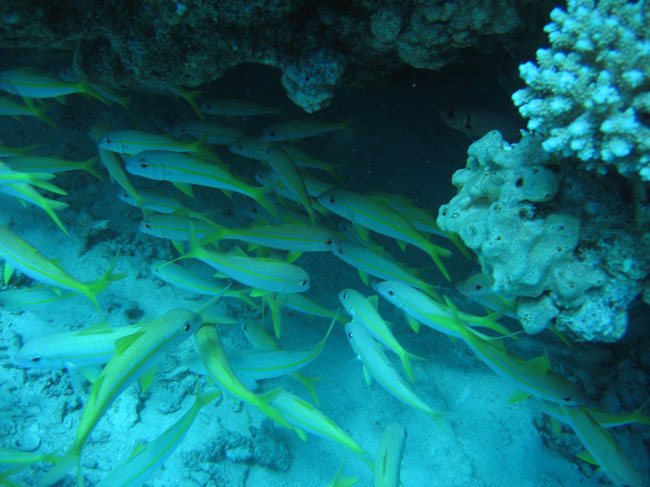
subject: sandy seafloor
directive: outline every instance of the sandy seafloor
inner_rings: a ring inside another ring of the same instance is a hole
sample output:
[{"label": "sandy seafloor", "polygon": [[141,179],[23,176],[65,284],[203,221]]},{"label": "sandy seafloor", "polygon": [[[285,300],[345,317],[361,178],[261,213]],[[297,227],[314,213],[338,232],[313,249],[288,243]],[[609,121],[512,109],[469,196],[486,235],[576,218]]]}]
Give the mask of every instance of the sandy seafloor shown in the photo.
[{"label": "sandy seafloor", "polygon": [[[380,301],[380,313],[395,324],[394,333],[406,349],[428,360],[414,363],[416,393],[433,407],[450,412],[455,437],[446,437],[427,415],[401,403],[375,384],[367,386],[341,326],[336,326],[322,354],[301,372],[323,378],[316,386],[323,410],[373,455],[385,426],[399,421],[409,433],[401,471],[403,486],[596,486],[610,482],[574,455],[583,450],[574,434],[565,428],[560,437],[551,432],[550,423],[530,402],[508,403],[512,388],[473,356],[463,343],[451,341],[427,328],[415,335],[389,303]],[[326,160],[348,164],[341,172],[341,186],[361,191],[382,190],[409,195],[423,207],[435,209],[455,195],[450,175],[464,164],[469,138],[444,126],[437,112],[447,100],[478,103],[488,98],[490,107],[517,117],[495,83],[476,92],[463,85],[462,79],[491,74],[478,66],[474,72],[437,74],[411,71],[400,72],[379,83],[346,86],[320,118],[339,121],[358,114],[357,133],[338,132],[307,141],[303,147]],[[83,281],[99,278],[119,250],[116,271],[129,274],[98,297],[101,307],[111,326],[127,325],[177,307],[195,308],[204,299],[175,289],[152,276],[148,268],[154,260],[175,257],[170,243],[137,232],[142,213],[116,199],[117,186],[79,172],[58,177],[55,182],[68,191],[70,208],[58,213],[72,235],[67,238],[39,208],[22,206],[11,197],[0,197],[0,223],[8,226],[48,257],[56,258],[69,273]],[[231,400],[226,394],[202,410],[184,442],[147,484],[153,487],[172,486],[327,486],[345,457],[344,476],[359,476],[359,486],[372,486],[372,474],[365,464],[337,444],[312,436],[304,443],[293,433],[275,426],[253,407]],[[44,309],[0,311],[0,446],[47,452],[67,447],[74,436],[87,392],[77,397],[64,371],[23,370],[10,361],[20,345],[34,336],[93,325],[102,319],[86,298],[78,297]],[[163,360],[151,389],[141,395],[136,384],[123,393],[100,421],[83,450],[83,462],[87,485],[94,485],[139,443],[152,440],[191,406],[197,381],[194,342],[190,340]],[[629,335],[618,344],[578,344],[569,349],[548,333],[509,343],[509,349],[528,359],[548,348],[554,368],[584,386],[594,404],[614,411],[635,409],[647,399],[650,362],[644,308],[633,309]],[[35,119],[0,119],[0,141],[11,146],[39,145],[38,153],[82,160],[97,153],[86,133],[90,124],[103,121],[118,129],[134,126],[120,106],[106,107],[93,100],[69,95],[67,104],[54,107],[51,114],[61,128],[54,129]],[[310,254],[297,260],[310,273],[312,285],[307,295],[332,308],[338,305],[337,292],[351,286],[368,295],[375,293],[363,285],[355,271],[331,254]],[[274,106],[287,106],[276,70],[242,66],[205,90],[210,95],[249,98]],[[176,120],[193,118],[188,105],[167,95],[133,93],[133,110],[143,130],[165,133]],[[184,197],[171,185],[134,179],[137,184],[165,191],[197,210],[216,210],[215,219],[228,226],[247,223],[233,212],[250,202],[237,196],[230,200],[215,190],[197,189],[196,202]],[[284,310],[282,347],[295,348],[319,341],[329,321]],[[640,470],[648,472],[649,428],[636,425],[616,429],[614,436]],[[219,311],[239,321],[219,328],[223,342],[234,347],[248,346],[239,325],[247,320],[260,320],[260,314],[229,298],[219,303]],[[467,311],[483,312],[442,280],[424,254],[411,248],[402,257],[394,242],[379,238],[388,249],[413,267],[425,268],[428,281],[441,286]],[[54,69],[64,57],[35,56],[27,60],[6,56],[8,63]],[[217,148],[236,173],[250,177],[260,166]],[[476,269],[473,263],[457,255],[446,262],[455,281]],[[261,391],[281,385],[308,400],[307,392],[295,381],[288,378],[266,381]],[[34,487],[48,465],[40,464],[13,478]],[[244,120],[242,126],[253,135],[276,117]],[[22,275],[11,284],[18,287],[32,284]],[[191,266],[209,275],[208,268],[195,261]],[[60,485],[75,485],[72,473]],[[300,118],[298,108],[288,112]]]}]

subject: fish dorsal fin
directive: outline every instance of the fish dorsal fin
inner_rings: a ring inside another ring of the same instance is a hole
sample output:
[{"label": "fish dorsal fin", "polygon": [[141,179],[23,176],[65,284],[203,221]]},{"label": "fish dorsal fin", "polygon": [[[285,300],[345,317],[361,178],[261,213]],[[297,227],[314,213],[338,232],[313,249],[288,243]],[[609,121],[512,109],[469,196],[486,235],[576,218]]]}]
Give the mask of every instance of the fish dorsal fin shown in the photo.
[{"label": "fish dorsal fin", "polygon": [[78,331],[75,335],[78,336],[94,335],[111,333],[113,331],[105,320],[96,324]]},{"label": "fish dorsal fin", "polygon": [[151,385],[155,376],[156,372],[156,367],[151,368],[153,369],[147,371],[143,375],[139,380],[140,387],[142,393],[146,392]]},{"label": "fish dorsal fin", "polygon": [[293,401],[304,408],[311,412],[315,409],[314,405],[310,403],[309,402],[299,398],[294,398]]},{"label": "fish dorsal fin", "polygon": [[144,331],[134,332],[133,334],[118,338],[115,342],[116,356],[120,355],[128,348],[139,338],[145,333]]},{"label": "fish dorsal fin", "polygon": [[530,365],[539,371],[544,373],[549,372],[551,368],[548,354],[547,350],[541,355],[525,362]]},{"label": "fish dorsal fin", "polygon": [[406,247],[406,243],[404,241],[400,240],[396,240],[397,243],[402,252],[405,252]]},{"label": "fish dorsal fin", "polygon": [[194,192],[192,187],[191,184],[184,183],[174,182],[173,185],[183,193],[188,196],[192,198],[195,198]]},{"label": "fish dorsal fin", "polygon": [[367,302],[376,310],[378,309],[378,296],[376,295],[371,295],[366,298]]}]

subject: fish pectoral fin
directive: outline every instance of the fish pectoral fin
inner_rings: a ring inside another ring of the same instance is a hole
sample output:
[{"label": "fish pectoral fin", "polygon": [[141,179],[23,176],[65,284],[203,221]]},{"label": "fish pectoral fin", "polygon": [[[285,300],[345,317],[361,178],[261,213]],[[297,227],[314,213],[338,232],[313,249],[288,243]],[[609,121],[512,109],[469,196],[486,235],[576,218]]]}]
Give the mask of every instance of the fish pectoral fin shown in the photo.
[{"label": "fish pectoral fin", "polygon": [[307,440],[307,436],[305,431],[298,427],[294,426],[294,431],[295,429],[296,433],[302,441],[306,441]]},{"label": "fish pectoral fin", "polygon": [[508,404],[512,404],[526,400],[531,397],[531,393],[521,390],[515,390],[512,394],[508,400]]},{"label": "fish pectoral fin", "polygon": [[15,270],[11,265],[5,262],[4,269],[4,284],[7,286]]},{"label": "fish pectoral fin", "polygon": [[88,366],[80,369],[81,375],[92,384],[96,382],[101,374],[102,370],[103,370],[101,366]]},{"label": "fish pectoral fin", "polygon": [[362,281],[364,285],[369,286],[369,278],[368,274],[360,269],[358,271],[360,278]]},{"label": "fish pectoral fin", "polygon": [[367,385],[371,385],[372,381],[372,377],[371,377],[370,373],[365,365],[363,367],[363,371],[365,382],[366,380]]},{"label": "fish pectoral fin", "polygon": [[588,451],[585,450],[575,456],[586,462],[596,466],[600,466],[598,463]]},{"label": "fish pectoral fin", "polygon": [[146,372],[145,373],[139,380],[140,388],[141,386],[141,393],[142,393],[146,392],[152,383],[156,373],[157,369],[155,367],[150,370]]},{"label": "fish pectoral fin", "polygon": [[370,303],[372,307],[376,310],[378,309],[378,296],[376,295],[371,295],[366,298],[366,300]]}]

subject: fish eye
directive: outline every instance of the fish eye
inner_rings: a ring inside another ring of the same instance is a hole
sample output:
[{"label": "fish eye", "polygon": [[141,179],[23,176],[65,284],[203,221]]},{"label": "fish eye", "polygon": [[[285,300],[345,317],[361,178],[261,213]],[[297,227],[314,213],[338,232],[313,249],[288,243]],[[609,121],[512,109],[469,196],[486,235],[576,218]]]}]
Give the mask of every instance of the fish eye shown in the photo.
[{"label": "fish eye", "polygon": [[343,293],[342,295],[343,299],[347,299],[348,297],[347,293]]},{"label": "fish eye", "polygon": [[325,245],[331,245],[333,244],[333,240],[332,239],[328,239],[325,243],[327,244]]},{"label": "fish eye", "polygon": [[243,150],[243,148],[244,148],[242,144],[239,144],[238,147],[239,149]]},{"label": "fish eye", "polygon": [[335,203],[335,201],[336,201],[334,197],[331,196],[329,199],[330,203]]},{"label": "fish eye", "polygon": [[395,294],[393,290],[389,289],[388,292],[389,295],[392,296]]},{"label": "fish eye", "polygon": [[189,322],[185,322],[183,327],[182,330],[183,332],[187,332],[191,330],[192,328],[192,323],[188,321]]},{"label": "fish eye", "polygon": [[569,396],[566,396],[562,398],[565,402],[571,402],[572,400],[573,399]]},{"label": "fish eye", "polygon": [[153,228],[152,227],[150,223],[146,223],[144,224],[145,228],[149,229]]},{"label": "fish eye", "polygon": [[480,284],[478,284],[474,286],[474,288],[476,291],[480,291],[481,290],[483,286]]},{"label": "fish eye", "polygon": [[447,116],[451,118],[454,116],[454,112],[453,110],[449,110],[447,113]]},{"label": "fish eye", "polygon": [[106,139],[106,143],[110,144],[111,142],[111,140],[107,138]]},{"label": "fish eye", "polygon": [[273,131],[269,133],[269,136],[274,137],[276,136],[276,132],[274,131]]},{"label": "fish eye", "polygon": [[349,338],[352,338],[352,334],[353,333],[349,332],[347,334]]},{"label": "fish eye", "polygon": [[305,279],[300,282],[300,286],[306,286],[308,281],[309,280]]},{"label": "fish eye", "polygon": [[339,248],[338,251],[339,254],[343,254],[344,253],[342,249]]},{"label": "fish eye", "polygon": [[40,362],[41,358],[40,356],[35,356],[30,359],[32,363],[33,362],[36,363]]},{"label": "fish eye", "polygon": [[141,168],[145,168],[145,170],[148,166],[148,164],[143,162],[142,162],[139,164]]}]

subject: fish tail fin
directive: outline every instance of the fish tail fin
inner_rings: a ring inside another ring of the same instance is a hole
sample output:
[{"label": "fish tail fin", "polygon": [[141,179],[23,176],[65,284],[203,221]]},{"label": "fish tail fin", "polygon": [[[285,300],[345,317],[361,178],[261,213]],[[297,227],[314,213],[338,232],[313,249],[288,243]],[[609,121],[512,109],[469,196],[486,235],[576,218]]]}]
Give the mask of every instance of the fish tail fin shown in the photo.
[{"label": "fish tail fin", "polygon": [[277,408],[270,404],[282,391],[281,386],[270,391],[256,395],[257,401],[256,399],[255,405],[267,416],[280,425],[288,429],[294,429],[282,413]]},{"label": "fish tail fin", "polygon": [[48,215],[63,232],[66,236],[70,236],[67,230],[59,218],[56,214],[54,210],[57,209],[63,209],[68,207],[68,204],[63,202],[48,199],[43,197],[39,205]]},{"label": "fish tail fin", "polygon": [[101,311],[97,299],[97,295],[104,291],[112,282],[120,280],[128,276],[124,273],[114,273],[112,272],[117,260],[119,253],[117,253],[105,274],[99,279],[88,284],[84,293],[92,302],[101,315]]},{"label": "fish tail fin", "polygon": [[359,113],[355,115],[342,122],[339,126],[340,129],[349,132],[357,134],[360,133],[360,130],[352,125],[353,122],[361,116],[361,113]]},{"label": "fish tail fin", "polygon": [[103,181],[103,177],[94,169],[94,166],[99,159],[99,156],[94,156],[86,160],[81,163],[82,169],[89,173],[101,181]]},{"label": "fish tail fin", "polygon": [[310,395],[316,406],[320,408],[320,402],[315,389],[314,384],[323,379],[320,377],[309,377],[305,376],[298,372],[291,374],[291,376],[298,381],[303,385]]},{"label": "fish tail fin", "polygon": [[253,188],[251,195],[257,202],[259,204],[270,214],[275,217],[279,217],[279,211],[276,205],[272,200],[268,198],[268,194],[272,189],[272,185],[261,187]]},{"label": "fish tail fin", "polygon": [[451,278],[440,257],[448,257],[452,254],[449,250],[429,242],[425,250],[429,255],[443,275],[448,281],[451,281]]},{"label": "fish tail fin", "polygon": [[450,418],[449,419],[450,414],[448,413],[436,411],[432,411],[430,414],[436,424],[442,431],[446,436],[450,438],[454,438],[455,436]]},{"label": "fish tail fin", "polygon": [[48,104],[41,107],[34,108],[34,115],[42,121],[47,124],[54,128],[58,129],[59,128],[54,121],[46,112],[50,110],[54,105],[52,104]]},{"label": "fish tail fin", "polygon": [[111,102],[104,97],[101,93],[89,84],[80,80],[81,87],[80,91],[91,97],[96,99],[105,105],[110,106]]},{"label": "fish tail fin", "polygon": [[470,249],[466,246],[464,242],[458,234],[449,232],[446,234],[449,239],[467,259],[472,260],[472,253]]},{"label": "fish tail fin", "polygon": [[198,105],[196,101],[202,94],[202,92],[198,90],[190,91],[191,90],[186,90],[175,84],[170,84],[168,87],[171,92],[178,96],[182,98],[188,103],[195,113],[200,120],[205,120],[205,116],[200,110]]},{"label": "fish tail fin", "polygon": [[403,348],[399,350],[398,355],[400,359],[407,376],[411,383],[414,383],[414,379],[411,360],[427,360],[422,357],[407,351]]},{"label": "fish tail fin", "polygon": [[83,484],[83,475],[81,471],[81,465],[80,461],[81,447],[74,444],[63,456],[51,459],[56,463],[44,476],[38,483],[39,487],[48,487],[58,482],[76,465],[77,467],[77,474],[78,484],[80,477]]}]

